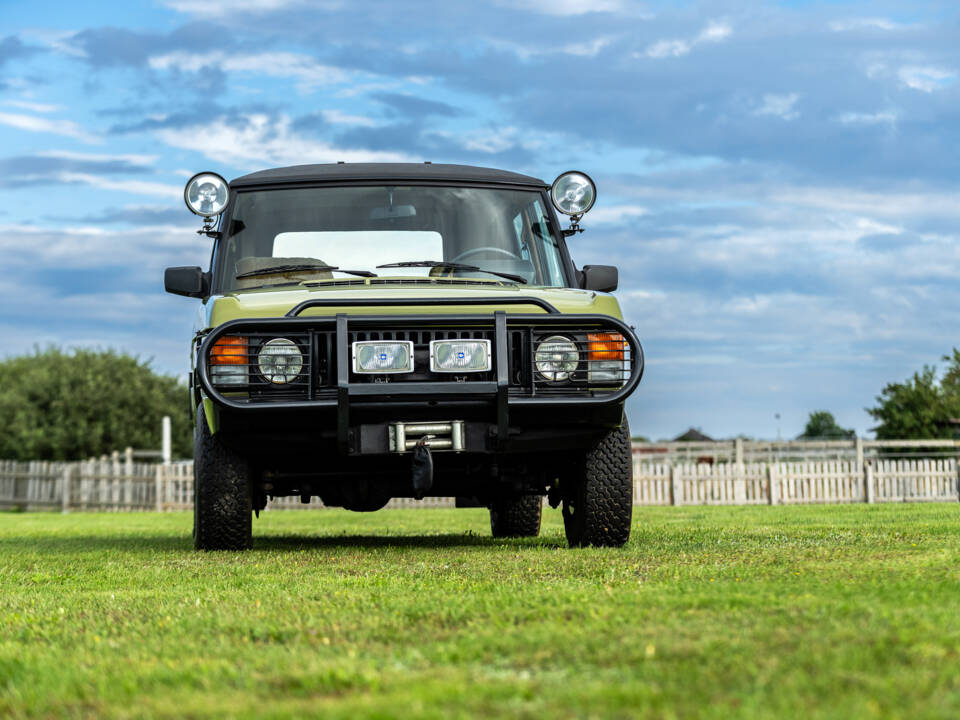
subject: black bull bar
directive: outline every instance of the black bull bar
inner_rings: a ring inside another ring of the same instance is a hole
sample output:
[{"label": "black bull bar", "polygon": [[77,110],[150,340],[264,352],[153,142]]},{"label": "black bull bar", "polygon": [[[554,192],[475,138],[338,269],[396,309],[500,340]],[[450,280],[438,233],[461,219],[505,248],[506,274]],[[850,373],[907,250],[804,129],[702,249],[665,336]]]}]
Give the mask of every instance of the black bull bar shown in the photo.
[{"label": "black bull bar", "polygon": [[[292,409],[336,408],[338,445],[345,454],[348,445],[351,399],[374,398],[380,400],[487,399],[495,409],[498,438],[506,439],[511,407],[607,406],[622,402],[636,389],[644,370],[643,348],[631,327],[611,316],[594,314],[562,314],[539,298],[509,298],[451,299],[405,299],[399,300],[381,299],[309,301],[295,308],[284,318],[239,319],[224,323],[207,334],[197,352],[197,374],[202,390],[218,406],[246,413],[271,413]],[[317,397],[306,400],[280,400],[258,403],[224,394],[213,386],[210,378],[209,355],[211,348],[221,337],[249,332],[303,333],[312,330],[335,331],[335,384]],[[488,328],[494,328],[494,380],[478,382],[392,382],[387,384],[350,381],[351,369],[349,332],[363,330],[380,331],[416,328]],[[511,392],[507,329],[519,327],[538,330],[617,331],[630,346],[630,374],[623,386],[599,393],[579,391],[569,394],[538,392],[534,382],[526,393]],[[491,314],[372,315],[337,314],[330,316],[295,317],[302,310],[319,305],[337,306],[456,305],[532,304],[547,309],[546,313],[516,314],[497,311]]]}]

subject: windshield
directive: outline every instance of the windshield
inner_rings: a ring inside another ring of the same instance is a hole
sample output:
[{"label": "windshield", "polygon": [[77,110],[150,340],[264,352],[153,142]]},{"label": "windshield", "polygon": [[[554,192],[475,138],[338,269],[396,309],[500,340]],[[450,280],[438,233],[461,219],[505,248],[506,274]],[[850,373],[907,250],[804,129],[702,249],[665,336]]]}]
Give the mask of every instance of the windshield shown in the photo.
[{"label": "windshield", "polygon": [[553,287],[566,286],[562,257],[539,191],[527,190],[424,186],[348,186],[344,187],[280,189],[238,193],[221,245],[222,260],[219,265],[221,291],[340,278],[377,277],[455,277]]}]

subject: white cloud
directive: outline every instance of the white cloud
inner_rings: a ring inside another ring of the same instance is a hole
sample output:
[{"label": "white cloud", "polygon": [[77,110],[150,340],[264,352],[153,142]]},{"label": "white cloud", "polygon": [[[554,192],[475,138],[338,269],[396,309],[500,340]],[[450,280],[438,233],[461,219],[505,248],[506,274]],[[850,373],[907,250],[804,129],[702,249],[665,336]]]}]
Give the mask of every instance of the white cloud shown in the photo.
[{"label": "white cloud", "polygon": [[121,154],[83,153],[71,151],[59,150],[49,150],[37,152],[36,155],[43,157],[82,161],[89,162],[124,162],[136,165],[152,165],[158,159],[156,155],[128,154]]},{"label": "white cloud", "polygon": [[3,104],[15,107],[33,112],[46,113],[54,112],[61,109],[61,106],[48,104],[39,103],[23,100],[6,100]]},{"label": "white cloud", "polygon": [[594,38],[593,40],[568,44],[562,47],[562,52],[567,54],[584,57],[595,57],[601,50],[612,42],[613,38],[608,36]]},{"label": "white cloud", "polygon": [[540,57],[554,55],[558,52],[577,57],[595,57],[604,48],[610,45],[617,38],[614,36],[599,36],[592,39],[568,43],[559,47],[555,43],[535,44],[528,41],[513,41],[500,38],[491,38],[486,41],[491,47],[508,51],[525,60],[534,57]]},{"label": "white cloud", "polygon": [[763,197],[766,201],[778,204],[812,207],[822,211],[838,211],[863,216],[877,216],[890,219],[936,217],[953,219],[960,223],[960,207],[955,194],[948,192],[894,192],[871,192],[858,190],[848,187],[817,187],[787,186],[775,188]]},{"label": "white cloud", "polygon": [[514,8],[518,8],[546,15],[569,16],[580,15],[592,12],[601,12],[614,13],[623,10],[626,4],[621,0],[591,0],[587,2],[580,0],[498,0],[496,4]]},{"label": "white cloud", "polygon": [[264,14],[291,7],[307,5],[318,10],[328,10],[341,7],[343,3],[333,1],[308,3],[303,0],[205,0],[198,2],[191,0],[166,0],[163,4],[176,11],[197,16],[208,17],[220,17],[230,14],[246,13],[251,14]]},{"label": "white cloud", "polygon": [[[706,26],[697,36],[689,39],[665,39],[652,44],[645,51],[645,56],[657,59],[687,55],[695,46],[706,43],[722,42],[732,35],[732,27],[725,22],[713,21]],[[639,54],[635,53],[635,57],[639,57]]]},{"label": "white cloud", "polygon": [[182,72],[202,72],[209,68],[214,67],[226,73],[238,73],[247,76],[252,74],[276,77],[292,77],[300,81],[302,89],[309,90],[318,86],[337,84],[345,81],[349,76],[342,69],[317,63],[311,56],[286,52],[257,53],[244,55],[238,54],[231,55],[218,51],[203,53],[195,53],[178,51],[149,58],[148,64],[152,68],[158,70],[176,69]]},{"label": "white cloud", "polygon": [[691,48],[690,42],[682,40],[661,40],[648,47],[646,51],[647,56],[653,58],[677,57],[688,54]]},{"label": "white cloud", "polygon": [[0,124],[6,125],[31,132],[48,133],[74,138],[88,144],[95,144],[103,141],[82,129],[78,124],[68,120],[58,120],[21,114],[0,112]]},{"label": "white cloud", "polygon": [[902,26],[886,18],[875,17],[871,18],[856,18],[833,21],[829,25],[830,30],[834,32],[843,32],[868,29],[875,29],[887,31],[891,31],[900,28]]},{"label": "white cloud", "polygon": [[873,113],[865,113],[849,112],[843,113],[836,117],[836,121],[846,125],[895,125],[898,119],[898,115],[894,112],[888,111]]},{"label": "white cloud", "polygon": [[471,131],[462,131],[434,130],[431,134],[448,140],[459,145],[463,149],[471,152],[498,153],[505,152],[517,147],[521,147],[533,151],[542,148],[545,140],[550,134],[540,133],[533,137],[516,127],[508,126],[489,129],[479,129]]},{"label": "white cloud", "polygon": [[783,95],[773,94],[767,94],[763,96],[762,103],[754,110],[753,115],[762,116],[766,115],[778,117],[785,120],[793,120],[799,117],[799,112],[794,109],[800,97],[798,93],[792,93]]},{"label": "white cloud", "polygon": [[57,180],[64,183],[79,183],[106,190],[113,190],[133,194],[177,198],[182,198],[184,192],[182,187],[155,182],[134,180],[121,180],[85,173],[63,172],[56,175]]},{"label": "white cloud", "polygon": [[719,42],[729,37],[732,33],[732,29],[727,23],[719,22],[712,22],[699,34],[694,43],[713,42]]},{"label": "white cloud", "polygon": [[[198,264],[209,258],[209,244],[197,238],[191,225],[178,226],[168,225],[139,226],[120,230],[110,230],[88,225],[66,226],[54,229],[25,225],[0,225],[0,252],[9,266],[40,266],[77,269],[107,265],[129,265],[137,273],[142,268],[161,268],[166,264],[185,264],[189,261]],[[189,216],[184,209],[185,218],[189,221]],[[8,276],[8,280],[15,280],[15,276]]]},{"label": "white cloud", "polygon": [[852,224],[856,231],[862,234],[898,234],[904,232],[904,227],[881,222],[868,217],[858,217],[853,219]]},{"label": "white cloud", "polygon": [[899,69],[898,76],[903,84],[913,89],[928,93],[946,87],[956,79],[956,74],[952,71],[934,66],[904,66]]},{"label": "white cloud", "polygon": [[520,132],[515,128],[505,128],[501,130],[489,131],[480,131],[464,134],[458,134],[462,141],[463,147],[467,150],[472,151],[492,153],[504,152],[517,145],[517,138]]},{"label": "white cloud", "polygon": [[23,30],[21,34],[23,38],[28,38],[34,42],[45,46],[54,51],[74,57],[86,57],[86,52],[72,44],[78,29],[62,30],[52,30],[37,28],[29,28]]},{"label": "white cloud", "polygon": [[268,166],[338,162],[410,162],[412,158],[398,152],[343,149],[318,140],[303,137],[291,129],[289,118],[284,116],[275,121],[264,115],[255,114],[246,116],[243,124],[227,123],[222,117],[203,124],[202,133],[195,127],[158,130],[158,137],[169,146],[196,151],[219,163],[241,168],[256,169]]},{"label": "white cloud", "polygon": [[618,206],[603,206],[594,208],[587,216],[587,222],[604,223],[619,223],[632,218],[637,218],[649,214],[649,210],[643,206],[635,205],[620,205]]},{"label": "white cloud", "polygon": [[348,114],[336,109],[321,110],[322,117],[329,123],[365,127],[372,127],[376,125],[375,121],[371,118],[365,116]]}]

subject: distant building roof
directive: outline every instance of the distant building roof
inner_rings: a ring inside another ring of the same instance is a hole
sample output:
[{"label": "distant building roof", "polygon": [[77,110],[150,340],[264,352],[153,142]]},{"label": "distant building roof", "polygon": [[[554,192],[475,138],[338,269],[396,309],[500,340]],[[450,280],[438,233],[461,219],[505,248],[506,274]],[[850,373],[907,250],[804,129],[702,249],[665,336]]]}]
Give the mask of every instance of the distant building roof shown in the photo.
[{"label": "distant building roof", "polygon": [[229,184],[234,187],[287,183],[357,181],[447,181],[457,183],[485,183],[543,187],[549,187],[541,179],[502,170],[462,165],[421,163],[337,163],[326,164],[302,165],[262,170],[235,179]]},{"label": "distant building roof", "polygon": [[714,439],[691,427],[689,430],[674,439],[673,442],[714,442]]}]

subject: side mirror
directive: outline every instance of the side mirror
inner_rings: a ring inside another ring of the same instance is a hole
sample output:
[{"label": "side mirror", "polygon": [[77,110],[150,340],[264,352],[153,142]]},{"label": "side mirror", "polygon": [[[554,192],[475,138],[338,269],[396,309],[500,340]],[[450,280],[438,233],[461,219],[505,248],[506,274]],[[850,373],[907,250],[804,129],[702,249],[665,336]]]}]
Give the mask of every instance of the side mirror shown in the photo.
[{"label": "side mirror", "polygon": [[612,292],[616,290],[618,286],[618,270],[616,266],[600,265],[585,265],[582,269],[582,288],[589,290],[593,290],[601,292]]},{"label": "side mirror", "polygon": [[166,268],[164,278],[165,290],[169,293],[191,297],[201,298],[205,296],[207,291],[207,277],[200,267],[194,266],[190,267],[174,267]]}]

